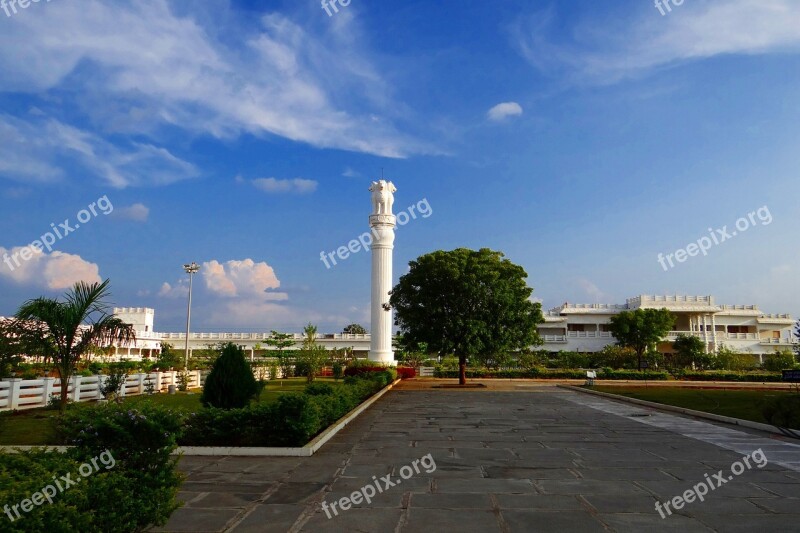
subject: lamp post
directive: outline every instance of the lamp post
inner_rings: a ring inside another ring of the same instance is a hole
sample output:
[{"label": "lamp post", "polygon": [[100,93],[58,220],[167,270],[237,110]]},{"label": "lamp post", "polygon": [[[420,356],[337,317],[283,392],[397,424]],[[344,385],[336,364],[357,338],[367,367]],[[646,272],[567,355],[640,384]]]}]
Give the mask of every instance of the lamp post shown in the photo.
[{"label": "lamp post", "polygon": [[189,274],[190,283],[189,286],[189,293],[187,311],[187,320],[185,346],[185,370],[188,371],[189,355],[189,346],[190,324],[191,312],[192,290],[192,282],[193,274],[197,273],[201,268],[194,262],[191,263],[183,265],[185,272]]}]

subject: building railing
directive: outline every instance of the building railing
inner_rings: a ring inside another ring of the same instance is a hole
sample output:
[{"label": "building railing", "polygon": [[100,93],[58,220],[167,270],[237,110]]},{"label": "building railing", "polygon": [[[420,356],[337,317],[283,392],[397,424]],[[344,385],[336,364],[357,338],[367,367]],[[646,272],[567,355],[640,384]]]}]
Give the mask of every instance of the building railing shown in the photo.
[{"label": "building railing", "polygon": [[720,305],[719,308],[724,311],[758,311],[759,309],[757,305]]},{"label": "building railing", "polygon": [[757,318],[762,319],[778,319],[783,320],[787,319],[792,320],[792,316],[789,314],[762,314]]},{"label": "building railing", "polygon": [[713,305],[713,298],[710,296],[691,296],[669,295],[641,295],[627,300],[625,301],[630,305],[640,305],[644,302],[665,303],[701,303]]},{"label": "building railing", "polygon": [[794,344],[797,340],[790,338],[762,338],[760,340],[760,344],[771,344],[786,345],[790,345]]},{"label": "building railing", "polygon": [[611,338],[613,337],[610,332],[596,331],[568,331],[566,335],[570,338]]},{"label": "building railing", "polygon": [[[14,379],[0,380],[0,411],[19,410],[46,407],[52,399],[59,399],[61,395],[61,382],[59,378],[46,377],[32,380]],[[145,395],[150,384],[155,392],[166,392],[170,385],[179,386],[177,371],[130,374],[121,389],[120,396]],[[109,377],[104,375],[88,376],[73,376],[70,380],[67,393],[69,400],[75,402],[85,402],[103,399],[101,388]],[[201,370],[188,371],[188,388],[199,388],[202,383]]]},{"label": "building railing", "polygon": [[567,343],[567,336],[563,335],[542,335],[541,338],[545,343]]}]

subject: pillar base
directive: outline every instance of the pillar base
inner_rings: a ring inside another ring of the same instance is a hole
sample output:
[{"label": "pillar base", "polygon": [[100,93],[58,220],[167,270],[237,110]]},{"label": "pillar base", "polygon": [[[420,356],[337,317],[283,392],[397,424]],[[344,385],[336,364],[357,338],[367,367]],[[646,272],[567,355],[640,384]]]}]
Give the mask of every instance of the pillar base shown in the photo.
[{"label": "pillar base", "polygon": [[391,366],[397,366],[397,362],[394,358],[394,351],[370,351],[368,355],[368,360],[374,362]]}]

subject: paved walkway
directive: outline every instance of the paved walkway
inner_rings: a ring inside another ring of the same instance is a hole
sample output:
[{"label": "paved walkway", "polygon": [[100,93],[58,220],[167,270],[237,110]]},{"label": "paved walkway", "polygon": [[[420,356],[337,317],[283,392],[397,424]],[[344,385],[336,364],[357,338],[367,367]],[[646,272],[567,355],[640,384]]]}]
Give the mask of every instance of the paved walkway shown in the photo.
[{"label": "paved walkway", "polygon": [[[558,532],[627,531],[735,532],[800,530],[800,473],[791,467],[800,464],[800,447],[756,432],[738,430],[537,384],[514,382],[471,391],[433,389],[411,381],[390,392],[311,458],[184,458],[181,464],[189,476],[180,495],[186,503],[159,532],[281,532],[356,531],[360,532],[517,531]],[[670,501],[721,470],[729,480],[705,497],[662,519],[654,504]],[[330,504],[378,481],[383,491],[369,504],[363,501],[329,519],[319,503]],[[763,468],[752,467],[733,477],[730,466],[757,448],[762,448],[770,463]],[[417,462],[420,472],[408,476],[414,461],[429,455],[436,463]],[[391,488],[379,479],[388,476]]]}]

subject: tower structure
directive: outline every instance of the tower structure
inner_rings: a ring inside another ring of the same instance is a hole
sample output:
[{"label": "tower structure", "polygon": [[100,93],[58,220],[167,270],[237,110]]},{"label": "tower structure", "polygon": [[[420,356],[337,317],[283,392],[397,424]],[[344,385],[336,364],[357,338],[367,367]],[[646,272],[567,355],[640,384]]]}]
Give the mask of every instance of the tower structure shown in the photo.
[{"label": "tower structure", "polygon": [[392,344],[392,313],[389,301],[392,284],[392,267],[396,220],[392,212],[395,188],[391,181],[382,180],[373,183],[369,189],[372,194],[372,213],[369,218],[369,222],[372,234],[371,309],[371,339],[369,360],[395,366]]}]

